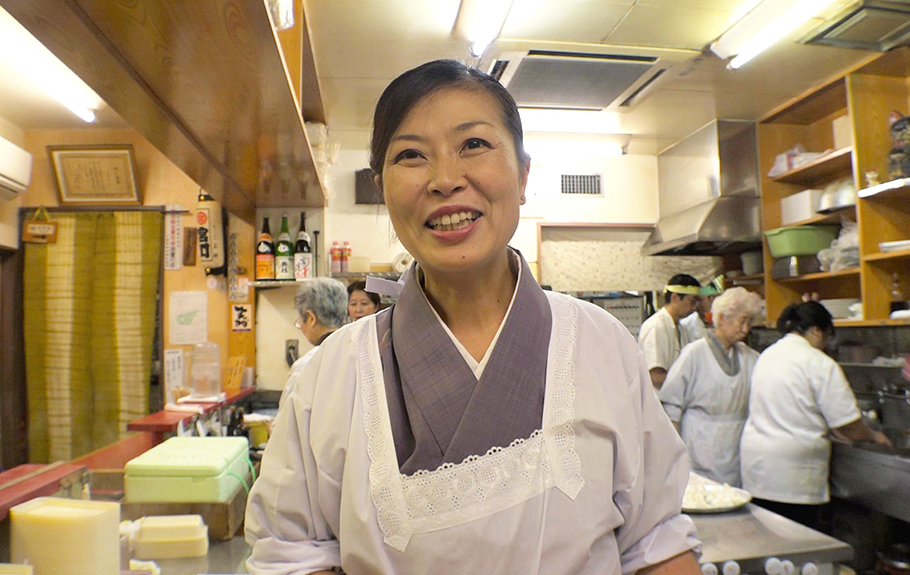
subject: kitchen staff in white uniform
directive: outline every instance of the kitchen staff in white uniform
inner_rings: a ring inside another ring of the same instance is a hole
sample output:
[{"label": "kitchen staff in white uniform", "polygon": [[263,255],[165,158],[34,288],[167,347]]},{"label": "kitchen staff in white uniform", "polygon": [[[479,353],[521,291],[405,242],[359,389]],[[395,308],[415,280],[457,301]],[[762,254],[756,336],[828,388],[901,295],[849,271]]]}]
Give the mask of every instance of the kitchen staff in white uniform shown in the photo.
[{"label": "kitchen staff in white uniform", "polygon": [[668,371],[684,346],[690,342],[688,333],[681,330],[678,324],[680,320],[694,312],[702,292],[698,280],[687,274],[677,274],[670,279],[665,289],[665,305],[654,314],[643,322],[639,330],[638,341],[646,361],[652,383],[659,390],[665,379]]},{"label": "kitchen staff in white uniform", "polygon": [[711,311],[715,326],[705,337],[686,346],[671,368],[659,393],[659,397],[668,415],[679,431],[688,450],[692,470],[710,479],[736,487],[741,487],[739,451],[740,438],[748,413],[748,404],[751,374],[759,354],[742,343],[761,311],[761,303],[758,296],[739,286],[726,291],[714,300]]},{"label": "kitchen staff in white uniform", "polygon": [[862,421],[855,397],[839,365],[823,351],[834,330],[831,314],[817,301],[789,305],[781,314],[777,322],[778,330],[786,335],[759,355],[753,374],[748,418],[741,439],[741,458],[743,487],[755,497],[754,502],[810,527],[820,528],[819,514],[829,499],[829,468],[831,445],[828,433],[833,430],[852,441],[873,441],[877,443],[891,444],[884,435],[871,429]]},{"label": "kitchen staff in white uniform", "polygon": [[309,278],[298,283],[295,301],[298,316],[294,324],[304,335],[309,343],[313,346],[307,353],[295,360],[290,369],[286,384],[279,400],[280,408],[296,383],[300,373],[313,356],[320,345],[332,333],[346,323],[348,308],[348,298],[344,284],[332,278]]},{"label": "kitchen staff in white uniform", "polygon": [[340,329],[322,344],[279,413],[246,512],[246,536],[253,549],[247,564],[252,575],[309,574],[340,568],[353,575],[502,573],[559,575],[633,573],[698,575],[693,522],[679,511],[689,472],[684,447],[654,395],[638,345],[621,323],[597,306],[539,288],[520,254],[506,246],[517,226],[531,159],[523,151],[521,125],[514,100],[495,78],[457,62],[443,59],[415,68],[394,80],[377,103],[370,159],[398,237],[415,259],[395,306]]},{"label": "kitchen staff in white uniform", "polygon": [[687,336],[688,342],[694,342],[706,336],[708,332],[709,328],[713,326],[711,311],[713,302],[716,296],[724,291],[724,275],[719,275],[713,279],[710,283],[702,288],[700,293],[702,297],[696,302],[696,310],[679,321],[679,327]]}]

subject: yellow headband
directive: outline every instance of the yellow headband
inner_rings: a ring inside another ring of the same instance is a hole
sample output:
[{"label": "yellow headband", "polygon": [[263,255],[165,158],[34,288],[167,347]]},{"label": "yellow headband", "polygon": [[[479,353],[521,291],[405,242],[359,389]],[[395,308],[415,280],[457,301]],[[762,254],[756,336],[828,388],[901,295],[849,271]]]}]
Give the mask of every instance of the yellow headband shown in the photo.
[{"label": "yellow headband", "polygon": [[699,286],[679,285],[673,284],[675,285],[668,285],[665,287],[665,291],[679,294],[690,295],[700,295],[702,288]]}]

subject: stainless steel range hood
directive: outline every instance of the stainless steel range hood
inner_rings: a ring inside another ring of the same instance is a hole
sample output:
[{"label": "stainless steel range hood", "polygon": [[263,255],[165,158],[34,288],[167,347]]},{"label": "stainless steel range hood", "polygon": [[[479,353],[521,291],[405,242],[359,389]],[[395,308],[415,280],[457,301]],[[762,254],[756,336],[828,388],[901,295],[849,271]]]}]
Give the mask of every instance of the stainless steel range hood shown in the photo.
[{"label": "stainless steel range hood", "polygon": [[654,231],[642,247],[645,255],[720,255],[761,249],[761,230],[757,149],[754,123],[717,119],[658,155],[658,177],[660,218]]}]

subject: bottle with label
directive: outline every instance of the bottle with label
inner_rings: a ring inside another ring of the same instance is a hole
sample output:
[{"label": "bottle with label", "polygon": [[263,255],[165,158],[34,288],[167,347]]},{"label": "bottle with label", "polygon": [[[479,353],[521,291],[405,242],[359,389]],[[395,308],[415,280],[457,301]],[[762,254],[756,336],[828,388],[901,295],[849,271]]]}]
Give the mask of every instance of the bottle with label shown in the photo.
[{"label": "bottle with label", "polygon": [[349,241],[345,240],[341,251],[341,258],[340,267],[342,273],[347,273],[350,271],[349,266],[350,259],[352,252],[351,247]]},{"label": "bottle with label", "polygon": [[271,280],[275,278],[275,249],[269,227],[269,221],[267,215],[263,220],[262,230],[259,237],[256,248],[256,280]]},{"label": "bottle with label", "polygon": [[294,278],[299,282],[312,276],[312,253],[309,236],[306,230],[305,217],[305,212],[301,212],[300,217],[300,224],[294,248]]},{"label": "bottle with label", "polygon": [[331,259],[331,273],[336,274],[341,272],[341,264],[342,250],[337,241],[333,241],[330,253]]},{"label": "bottle with label", "polygon": [[891,313],[902,310],[907,309],[906,298],[901,288],[899,278],[897,273],[892,273],[892,283],[890,291],[890,311]]},{"label": "bottle with label", "polygon": [[290,236],[288,225],[288,219],[286,214],[283,214],[281,228],[275,248],[275,278],[278,280],[294,280],[294,266],[293,262],[294,256],[294,248]]}]

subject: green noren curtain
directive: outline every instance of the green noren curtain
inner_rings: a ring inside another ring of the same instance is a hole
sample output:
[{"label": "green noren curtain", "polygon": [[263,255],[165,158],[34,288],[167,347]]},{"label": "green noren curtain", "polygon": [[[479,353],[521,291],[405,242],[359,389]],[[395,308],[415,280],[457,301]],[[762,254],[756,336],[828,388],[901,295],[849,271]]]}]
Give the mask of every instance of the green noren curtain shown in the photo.
[{"label": "green noren curtain", "polygon": [[119,440],[126,432],[126,423],[148,413],[148,396],[160,269],[162,214],[155,212],[127,211],[119,212],[54,212],[50,218],[58,224],[56,244],[25,244],[24,302],[29,451],[32,462],[69,460]]}]

